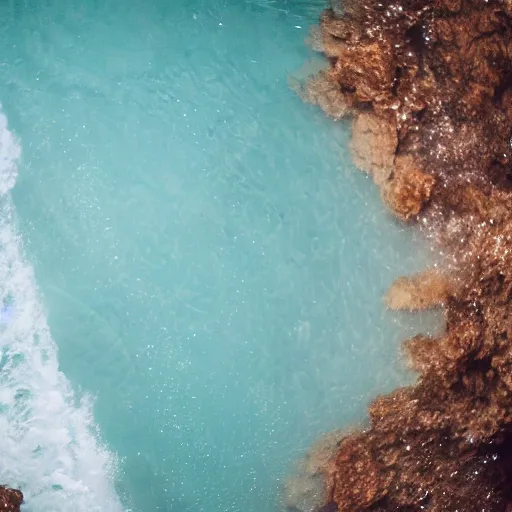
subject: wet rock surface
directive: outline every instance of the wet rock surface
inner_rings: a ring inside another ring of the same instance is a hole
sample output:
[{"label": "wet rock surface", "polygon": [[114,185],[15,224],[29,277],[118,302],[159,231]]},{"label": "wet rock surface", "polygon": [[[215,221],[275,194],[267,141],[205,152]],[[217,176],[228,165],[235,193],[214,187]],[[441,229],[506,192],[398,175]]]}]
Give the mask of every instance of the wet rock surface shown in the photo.
[{"label": "wet rock surface", "polygon": [[391,212],[404,222],[415,223],[425,236],[445,254],[447,263],[442,275],[430,272],[396,281],[386,298],[390,308],[415,310],[443,306],[446,312],[446,332],[437,339],[419,335],[404,343],[404,350],[419,379],[416,384],[377,398],[369,408],[370,423],[367,430],[340,435],[332,456],[321,469],[326,481],[325,508],[343,511],[512,511],[512,58],[512,2],[496,0],[396,0],[390,3],[376,0],[348,0],[323,13],[317,42],[331,65],[308,83],[303,97],[321,107],[331,118],[353,117],[353,150],[355,165],[371,174]]},{"label": "wet rock surface", "polygon": [[23,501],[23,496],[20,491],[11,489],[0,485],[0,510],[3,512],[18,512],[21,510],[20,508]]}]

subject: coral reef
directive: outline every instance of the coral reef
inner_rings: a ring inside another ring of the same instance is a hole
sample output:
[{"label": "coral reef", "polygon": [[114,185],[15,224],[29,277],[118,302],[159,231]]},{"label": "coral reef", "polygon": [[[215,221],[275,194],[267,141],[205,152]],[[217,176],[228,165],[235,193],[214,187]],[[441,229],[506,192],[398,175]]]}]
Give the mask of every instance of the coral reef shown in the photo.
[{"label": "coral reef", "polygon": [[428,272],[395,281],[385,300],[392,309],[417,310],[441,306],[446,310],[446,330],[438,339],[420,335],[403,343],[406,353],[419,378],[416,384],[377,398],[369,408],[370,421],[367,430],[340,435],[334,454],[321,468],[326,482],[325,506],[341,511],[511,511],[512,503],[512,2],[508,0],[345,0],[342,7],[325,10],[315,40],[330,65],[311,80],[302,92],[305,99],[320,106],[332,118],[353,117],[352,149],[356,166],[371,174],[391,212],[400,219],[415,224],[446,257],[444,273]]},{"label": "coral reef", "polygon": [[3,512],[18,512],[21,510],[20,508],[23,501],[23,497],[22,493],[18,490],[14,490],[0,485],[0,509]]}]

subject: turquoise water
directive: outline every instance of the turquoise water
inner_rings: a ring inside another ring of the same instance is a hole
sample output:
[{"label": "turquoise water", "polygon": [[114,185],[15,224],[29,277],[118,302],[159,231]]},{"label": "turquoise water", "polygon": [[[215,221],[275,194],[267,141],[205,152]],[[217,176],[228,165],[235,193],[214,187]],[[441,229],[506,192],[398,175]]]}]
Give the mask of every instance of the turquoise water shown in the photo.
[{"label": "turquoise water", "polygon": [[0,325],[3,351],[0,394],[0,481],[21,486],[26,496],[25,511],[155,511],[262,512],[282,510],[280,490],[294,463],[320,434],[363,418],[368,398],[407,379],[397,360],[397,342],[418,328],[409,318],[384,313],[380,296],[395,276],[421,267],[425,259],[417,242],[386,215],[371,181],[352,168],[346,146],[348,126],[328,121],[320,112],[302,103],[288,87],[287,76],[312,56],[304,44],[308,26],[318,18],[323,1],[250,0],[10,1],[0,3],[0,96],[3,112],[0,122],[0,294],[15,312]]}]

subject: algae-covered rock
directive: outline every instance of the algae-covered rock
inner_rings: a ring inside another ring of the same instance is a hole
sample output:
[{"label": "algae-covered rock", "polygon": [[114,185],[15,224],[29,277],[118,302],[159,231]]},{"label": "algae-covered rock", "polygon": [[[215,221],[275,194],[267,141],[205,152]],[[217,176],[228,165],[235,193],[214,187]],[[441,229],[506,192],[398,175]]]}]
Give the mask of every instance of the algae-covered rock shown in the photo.
[{"label": "algae-covered rock", "polygon": [[0,510],[3,512],[19,512],[21,509],[21,505],[23,501],[23,494],[18,490],[11,489],[4,486],[0,486]]},{"label": "algae-covered rock", "polygon": [[325,11],[320,24],[321,43],[331,68],[311,83],[316,93],[314,101],[328,112],[336,102],[345,105],[333,117],[353,117],[352,149],[356,166],[372,175],[385,203],[398,219],[414,223],[441,253],[449,268],[396,280],[385,298],[390,309],[412,311],[443,306],[446,314],[446,331],[437,337],[418,335],[404,343],[405,352],[418,377],[417,383],[377,398],[369,407],[369,426],[364,430],[339,435],[334,455],[317,470],[325,479],[325,505],[343,512],[403,512],[422,510],[433,512],[475,511],[508,512],[512,509],[512,23],[512,9],[510,0],[393,0],[345,0],[339,8]]}]

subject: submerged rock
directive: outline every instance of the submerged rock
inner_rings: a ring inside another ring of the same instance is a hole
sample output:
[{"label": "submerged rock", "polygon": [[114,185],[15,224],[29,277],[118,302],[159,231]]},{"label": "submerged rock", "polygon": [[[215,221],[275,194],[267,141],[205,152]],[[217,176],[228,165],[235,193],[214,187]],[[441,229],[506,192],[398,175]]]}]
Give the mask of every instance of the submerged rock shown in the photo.
[{"label": "submerged rock", "polygon": [[388,307],[393,310],[419,311],[442,306],[446,303],[450,292],[450,283],[447,277],[435,269],[418,273],[411,277],[401,277],[395,280],[388,291],[385,300]]},{"label": "submerged rock", "polygon": [[419,229],[442,250],[448,263],[444,273],[428,272],[395,281],[387,295],[387,305],[393,309],[417,310],[442,306],[446,309],[446,330],[437,338],[417,336],[404,343],[405,353],[419,376],[416,384],[377,398],[369,408],[370,426],[364,431],[340,434],[333,456],[317,471],[326,479],[324,505],[344,512],[429,510],[433,512],[483,510],[497,512],[512,510],[512,74],[512,4],[507,0],[393,0],[346,0],[341,8],[324,12],[320,26],[322,49],[331,67],[306,85],[305,97],[334,117],[354,117],[352,148],[356,165],[373,176],[386,204],[399,219],[417,223]]},{"label": "submerged rock", "polygon": [[328,500],[327,490],[325,484],[324,472],[325,468],[336,452],[338,443],[340,436],[340,432],[332,432],[325,435],[319,439],[300,462],[296,468],[296,473],[286,480],[284,487],[283,504],[287,512],[330,512],[337,509],[334,503],[326,503]]},{"label": "submerged rock", "polygon": [[390,179],[393,173],[395,157],[398,141],[396,127],[386,119],[371,113],[364,112],[356,116],[354,120],[351,146],[354,160],[356,166],[372,175],[374,180],[377,185],[382,185]]},{"label": "submerged rock", "polygon": [[11,489],[0,485],[0,510],[3,512],[18,512],[21,510],[20,508],[23,501],[23,494],[18,490]]}]

